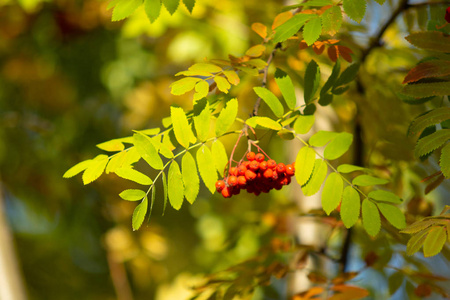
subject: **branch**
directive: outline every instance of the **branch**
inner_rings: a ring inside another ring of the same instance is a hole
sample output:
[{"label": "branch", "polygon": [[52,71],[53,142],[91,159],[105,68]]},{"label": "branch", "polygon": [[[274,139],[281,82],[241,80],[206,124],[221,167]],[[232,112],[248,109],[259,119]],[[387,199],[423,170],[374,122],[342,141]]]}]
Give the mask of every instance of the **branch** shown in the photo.
[{"label": "branch", "polygon": [[[281,49],[282,44],[281,43],[277,43],[268,58],[266,67],[264,69],[262,84],[262,87],[265,87],[267,83],[268,73],[268,69],[278,49]],[[252,116],[254,116],[258,115],[258,111],[261,103],[261,99],[262,98],[258,97],[253,108]]]}]

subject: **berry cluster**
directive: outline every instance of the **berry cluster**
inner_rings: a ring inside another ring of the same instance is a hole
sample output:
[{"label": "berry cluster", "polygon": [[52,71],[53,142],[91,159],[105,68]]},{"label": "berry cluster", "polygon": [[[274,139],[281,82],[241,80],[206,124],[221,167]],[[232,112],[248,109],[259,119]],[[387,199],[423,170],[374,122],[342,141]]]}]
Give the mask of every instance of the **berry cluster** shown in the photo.
[{"label": "berry cluster", "polygon": [[235,195],[239,194],[241,189],[245,189],[249,193],[253,193],[258,196],[261,192],[266,193],[273,189],[280,190],[283,185],[287,185],[291,182],[291,178],[295,172],[294,164],[285,165],[284,163],[277,163],[271,159],[265,161],[265,156],[261,153],[248,152],[246,156],[247,160],[240,163],[235,167],[231,167],[226,178],[217,181],[215,186],[217,191],[222,194],[225,199]]}]

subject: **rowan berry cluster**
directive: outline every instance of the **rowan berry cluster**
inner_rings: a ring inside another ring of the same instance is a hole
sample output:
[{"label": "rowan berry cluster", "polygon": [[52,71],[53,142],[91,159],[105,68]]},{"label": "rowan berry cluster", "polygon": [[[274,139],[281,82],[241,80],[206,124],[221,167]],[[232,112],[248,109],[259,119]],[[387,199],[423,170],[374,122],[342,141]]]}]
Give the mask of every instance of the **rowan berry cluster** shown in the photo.
[{"label": "rowan berry cluster", "polygon": [[291,182],[291,178],[295,172],[294,164],[285,165],[284,163],[276,163],[275,160],[270,159],[266,161],[264,155],[261,153],[248,152],[246,156],[247,160],[242,161],[235,167],[231,167],[228,171],[228,176],[223,179],[216,182],[216,190],[223,195],[224,198],[229,198],[233,195],[239,194],[241,189],[245,189],[249,193],[253,193],[258,196],[261,192],[266,193],[273,189],[280,190],[283,185],[287,185]]}]

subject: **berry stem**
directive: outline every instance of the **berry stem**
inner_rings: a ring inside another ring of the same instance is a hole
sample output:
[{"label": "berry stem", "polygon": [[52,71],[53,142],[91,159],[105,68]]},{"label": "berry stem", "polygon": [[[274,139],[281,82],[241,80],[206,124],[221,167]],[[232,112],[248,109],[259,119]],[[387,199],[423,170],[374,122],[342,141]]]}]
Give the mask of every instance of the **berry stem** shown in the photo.
[{"label": "berry stem", "polygon": [[[239,142],[244,133],[244,130],[241,130],[241,131],[233,148],[230,156],[229,162],[229,166],[228,170],[232,169],[231,168],[232,163],[234,154],[238,144],[239,144]],[[224,178],[226,174],[226,170],[224,170]]]}]

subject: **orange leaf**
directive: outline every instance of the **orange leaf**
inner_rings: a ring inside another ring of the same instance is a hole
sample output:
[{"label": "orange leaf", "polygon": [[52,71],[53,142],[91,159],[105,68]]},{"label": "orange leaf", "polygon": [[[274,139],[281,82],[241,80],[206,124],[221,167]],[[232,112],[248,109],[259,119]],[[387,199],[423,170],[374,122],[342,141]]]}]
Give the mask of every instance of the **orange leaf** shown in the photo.
[{"label": "orange leaf", "polygon": [[324,288],[322,287],[312,287],[312,288],[306,291],[301,293],[294,296],[292,300],[308,300],[317,295],[319,295],[324,292]]},{"label": "orange leaf", "polygon": [[307,43],[303,40],[299,43],[299,47],[301,51],[302,50],[309,48],[308,47]]},{"label": "orange leaf", "polygon": [[354,53],[352,51],[349,47],[339,45],[338,47],[339,55],[343,57],[347,62],[351,63],[352,61],[352,57],[349,55]]},{"label": "orange leaf", "polygon": [[313,51],[318,55],[322,54],[325,48],[325,46],[323,42],[320,42],[318,41],[314,43],[312,47]]},{"label": "orange leaf", "polygon": [[425,283],[421,283],[423,284],[419,284],[414,291],[414,294],[420,297],[426,297],[430,296],[432,291],[430,286],[427,284]]},{"label": "orange leaf", "polygon": [[346,285],[337,285],[330,288],[330,289],[340,293],[337,293],[328,298],[328,300],[356,300],[361,299],[368,296],[370,294],[369,293],[366,289],[354,286]]},{"label": "orange leaf", "polygon": [[252,30],[254,31],[260,36],[264,39],[267,37],[267,28],[264,24],[258,23],[253,23],[251,26]]},{"label": "orange leaf", "polygon": [[327,42],[325,43],[331,44],[335,44],[339,42],[341,40],[334,39],[330,39],[324,42]]},{"label": "orange leaf", "polygon": [[450,61],[434,60],[436,61],[430,61],[418,64],[417,66],[410,70],[402,83],[404,84],[417,81],[424,78],[437,77],[443,76],[450,75]]},{"label": "orange leaf", "polygon": [[276,16],[272,25],[272,30],[273,30],[287,21],[293,17],[293,16],[292,12],[289,11],[281,13]]},{"label": "orange leaf", "polygon": [[257,57],[261,56],[264,52],[266,48],[264,45],[256,45],[247,50],[245,54],[252,57]]},{"label": "orange leaf", "polygon": [[337,46],[334,45],[329,47],[327,53],[328,51],[328,55],[330,59],[334,62],[336,62],[338,57],[338,51]]}]

